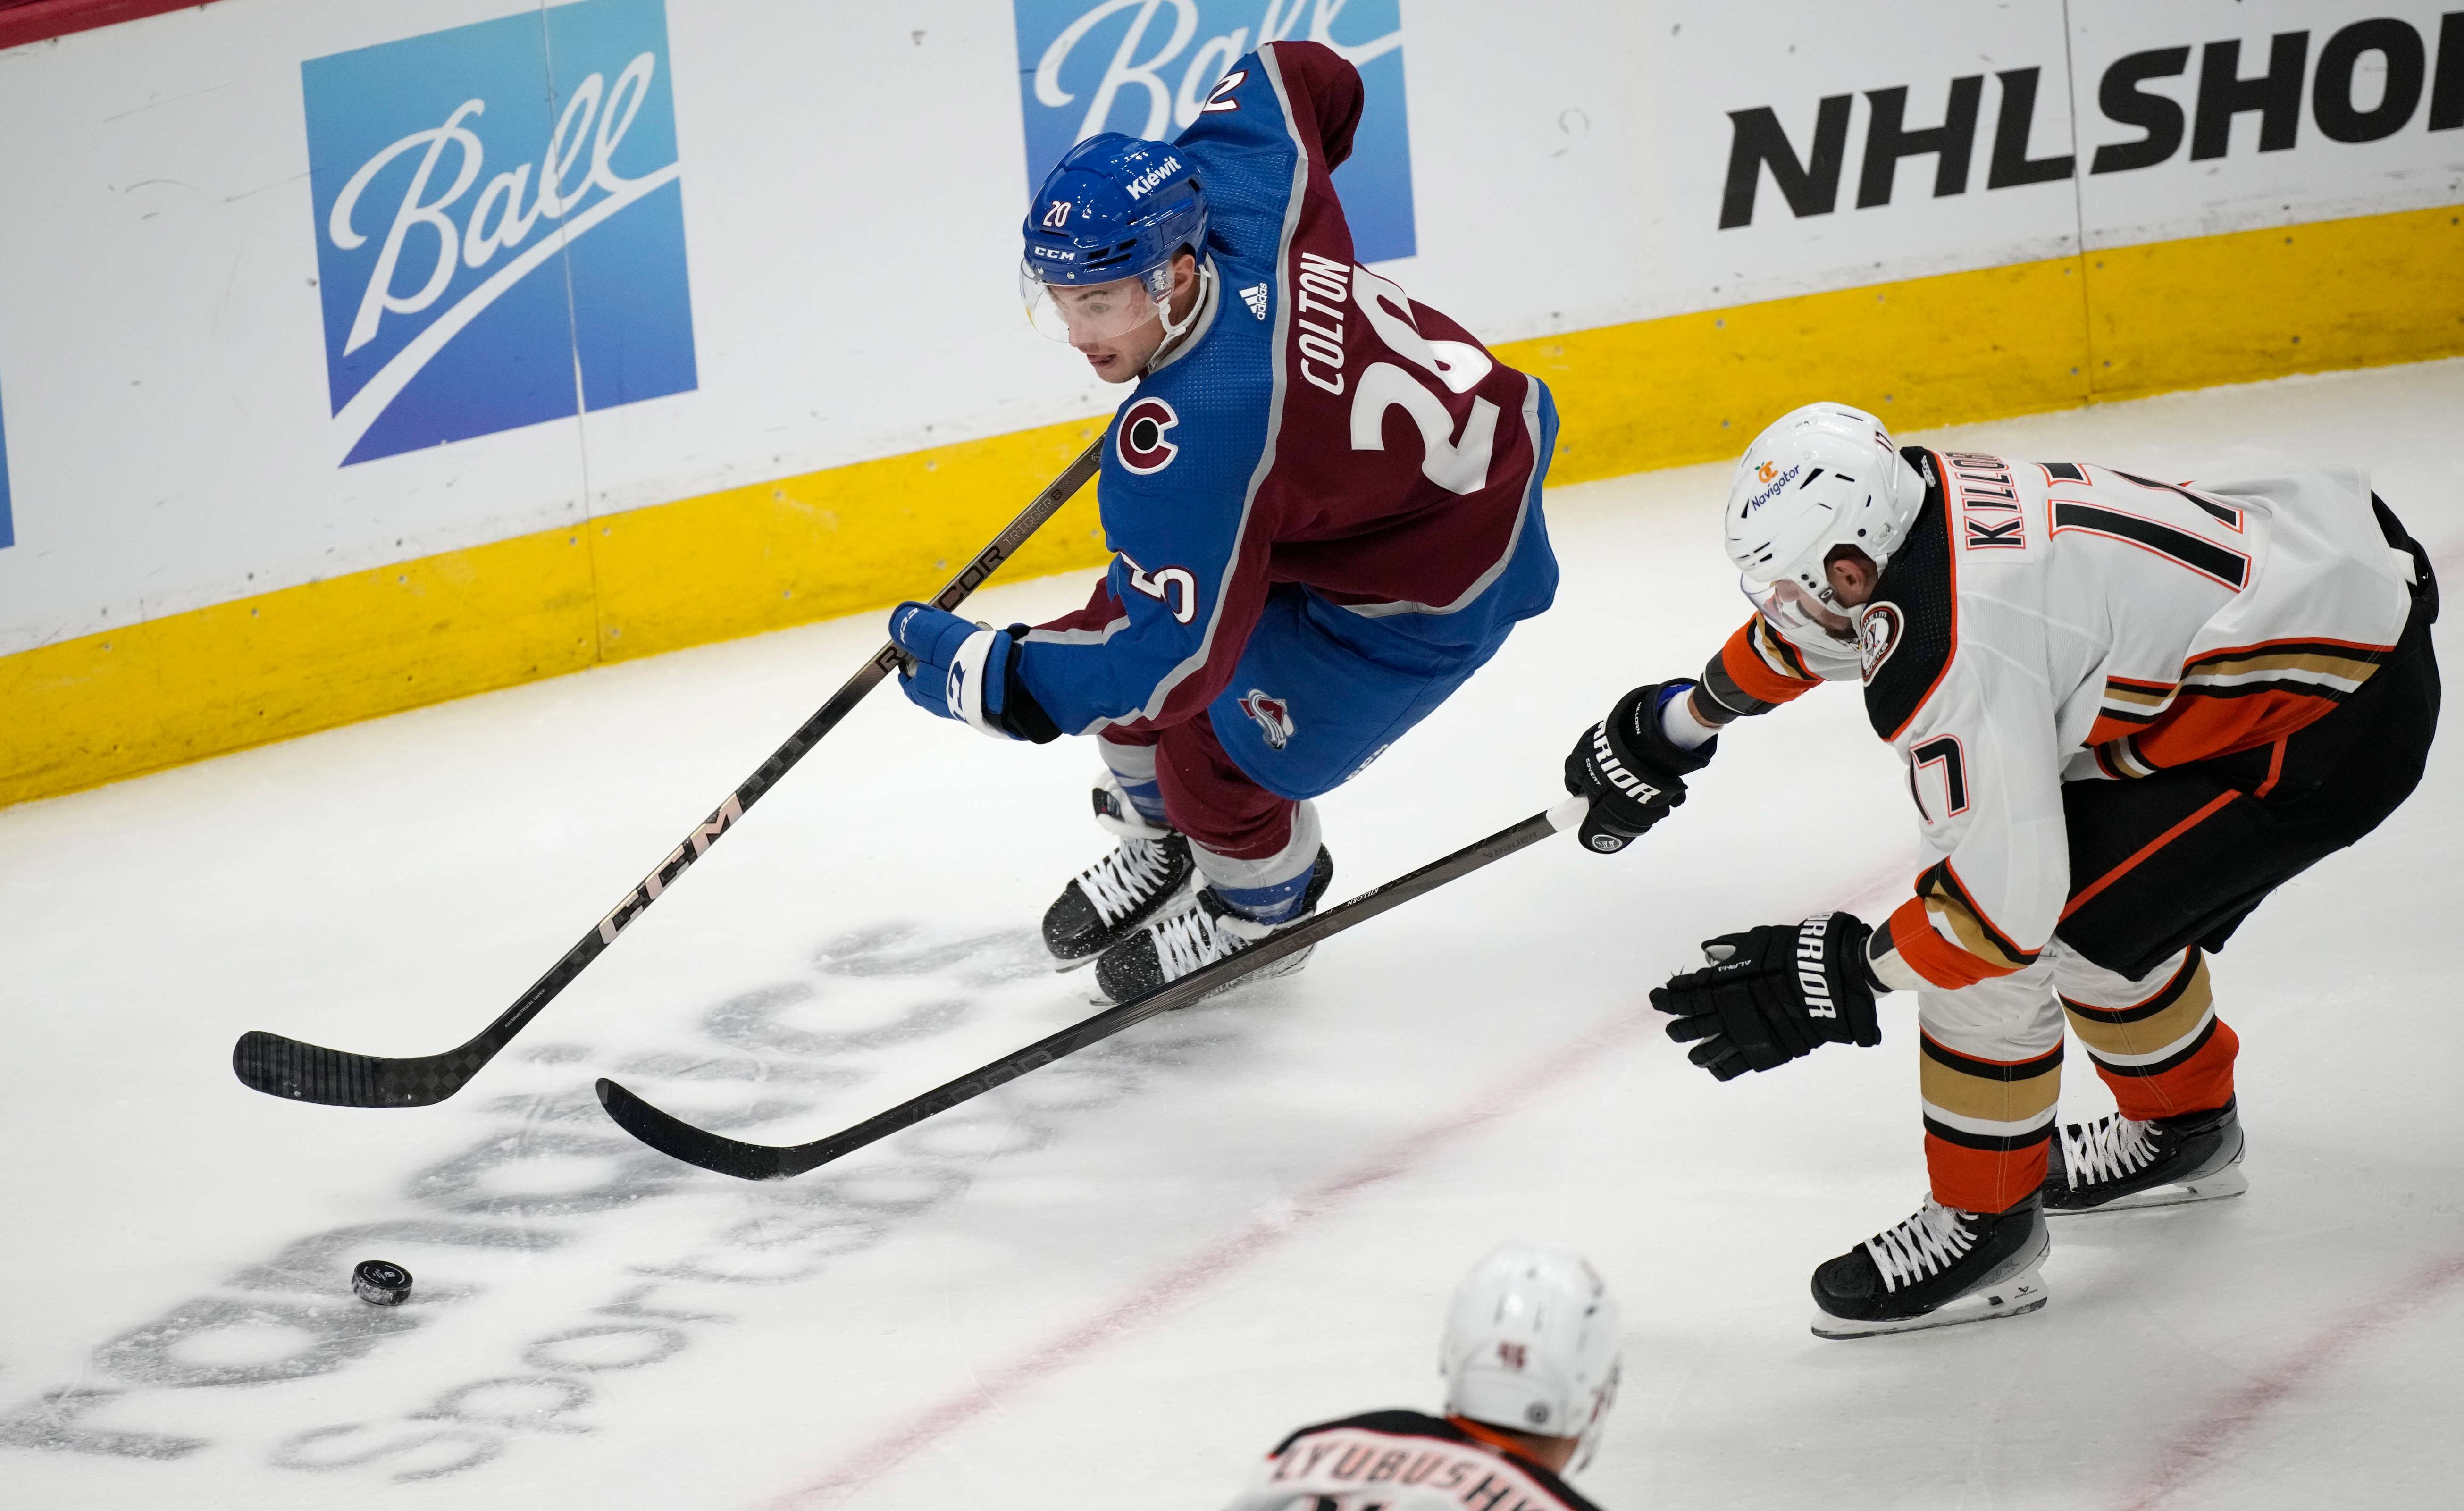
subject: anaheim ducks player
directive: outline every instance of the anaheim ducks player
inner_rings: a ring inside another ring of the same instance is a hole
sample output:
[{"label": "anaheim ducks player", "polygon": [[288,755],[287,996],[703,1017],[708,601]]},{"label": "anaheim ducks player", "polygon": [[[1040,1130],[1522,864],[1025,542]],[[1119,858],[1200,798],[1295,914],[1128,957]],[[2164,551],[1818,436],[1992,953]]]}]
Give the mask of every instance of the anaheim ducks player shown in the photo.
[{"label": "anaheim ducks player", "polygon": [[[1872,728],[1902,754],[1929,855],[1911,896],[1875,928],[1844,912],[1727,935],[1705,946],[1709,964],[1652,992],[1694,1061],[1721,1079],[1774,1067],[1824,1042],[1878,1043],[1874,994],[1917,991],[1928,1198],[1914,1215],[1815,1271],[1815,1332],[1838,1338],[2022,1313],[2042,1305],[2043,1215],[2231,1196],[2246,1189],[2233,1068],[2238,1039],[2212,1010],[2208,963],[2270,890],[2376,827],[2419,782],[2435,721],[2440,685],[2428,636],[2437,601],[2427,557],[2355,471],[2178,485],[2099,464],[1896,448],[1873,415],[1825,403],[1786,415],[1741,460],[1725,518],[1727,545],[1757,612],[1694,682],[1665,682],[1630,692],[1569,756],[1568,785],[1595,797],[1586,841],[1615,851],[1667,811],[1736,717],[1764,713],[1827,680],[1861,679]],[[2065,1014],[2120,1106],[2117,1116],[2056,1128]]]},{"label": "anaheim ducks player", "polygon": [[1452,1300],[1439,1361],[1448,1391],[1443,1417],[1409,1410],[1379,1411],[1301,1429],[1277,1445],[1234,1511],[1594,1511],[1559,1476],[1588,1463],[1617,1390],[1620,1334],[1617,1309],[1593,1267],[1569,1250],[1509,1241],[1490,1253],[1466,1276]]}]

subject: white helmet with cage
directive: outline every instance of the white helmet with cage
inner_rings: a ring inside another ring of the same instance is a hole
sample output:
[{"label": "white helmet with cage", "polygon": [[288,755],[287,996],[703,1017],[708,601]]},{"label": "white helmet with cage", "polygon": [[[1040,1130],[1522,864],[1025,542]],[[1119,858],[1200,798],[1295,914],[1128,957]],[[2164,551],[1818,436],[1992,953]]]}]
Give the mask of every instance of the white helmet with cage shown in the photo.
[{"label": "white helmet with cage", "polygon": [[1855,616],[1844,612],[1827,580],[1826,557],[1841,546],[1857,546],[1881,569],[1903,543],[1925,495],[1922,476],[1901,454],[1879,417],[1845,405],[1819,402],[1787,413],[1757,436],[1739,462],[1725,514],[1725,540],[1747,595],[1765,617],[1795,642],[1808,632],[1843,642],[1855,639]]},{"label": "white helmet with cage", "polygon": [[1447,1412],[1476,1421],[1535,1435],[1580,1438],[1573,1469],[1587,1463],[1615,1395],[1619,1370],[1620,1327],[1617,1307],[1590,1263],[1568,1249],[1508,1241],[1476,1264],[1454,1295],[1441,1346],[1441,1369],[1447,1383]]}]

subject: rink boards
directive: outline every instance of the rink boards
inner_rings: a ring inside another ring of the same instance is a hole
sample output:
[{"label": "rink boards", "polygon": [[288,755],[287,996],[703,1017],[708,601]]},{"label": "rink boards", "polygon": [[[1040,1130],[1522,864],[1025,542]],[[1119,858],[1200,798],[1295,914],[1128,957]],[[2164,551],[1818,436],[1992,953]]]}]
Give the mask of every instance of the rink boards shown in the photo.
[{"label": "rink boards", "polygon": [[[1044,98],[1114,101],[1102,126],[1165,132],[1262,27],[1345,46],[1383,102],[1341,184],[1371,258],[1552,385],[1566,421],[1553,477],[1572,482],[1731,454],[1769,417],[1817,393],[1863,404],[1901,427],[1980,419],[2214,383],[2463,352],[2464,18],[2414,4],[2350,25],[2299,5],[1913,7],[1849,20],[1735,6],[1572,4],[1539,26],[1483,8],[1045,2],[817,11],[595,0],[526,12],[500,0],[418,0],[341,13],[279,0],[222,3],[0,53],[0,122],[63,145],[0,170],[10,201],[47,208],[0,229],[0,693],[26,712],[0,739],[0,802],[25,799],[461,694],[894,602],[973,549],[1075,452],[1116,394],[1011,322],[1011,220],[1039,153],[1089,123]],[[1016,560],[1019,576],[1102,560],[1091,499],[1081,499]],[[547,113],[523,117],[523,68],[547,70]],[[462,255],[451,269],[424,251],[442,220]],[[526,181],[542,135],[560,187]],[[473,142],[465,185],[450,140],[456,122]]]}]

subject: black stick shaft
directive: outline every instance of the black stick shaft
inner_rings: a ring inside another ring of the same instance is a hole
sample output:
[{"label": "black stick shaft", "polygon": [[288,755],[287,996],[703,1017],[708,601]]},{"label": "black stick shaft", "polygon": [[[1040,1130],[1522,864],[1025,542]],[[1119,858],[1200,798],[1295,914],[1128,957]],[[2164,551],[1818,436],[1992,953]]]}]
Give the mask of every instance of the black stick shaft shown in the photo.
[{"label": "black stick shaft", "polygon": [[[234,1073],[254,1089],[297,1100],[347,1106],[420,1106],[451,1096],[570,984],[883,680],[898,669],[902,657],[894,645],[885,645],[611,910],[492,1023],[467,1043],[442,1055],[397,1060],[334,1051],[261,1032],[244,1035],[234,1049]],[[1100,440],[1092,444],[931,600],[943,610],[954,610],[1090,479],[1100,466]]]},{"label": "black stick shaft", "polygon": [[746,1179],[782,1179],[818,1168],[989,1091],[1013,1079],[1104,1040],[1158,1014],[1185,1005],[1242,977],[1580,822],[1587,805],[1577,797],[1321,913],[1241,952],[1124,1003],[1120,1003],[826,1138],[786,1148],[749,1144],[708,1132],[676,1120],[608,1079],[597,1082],[601,1101],[620,1126],[647,1143],[686,1162]]},{"label": "black stick shaft", "polygon": [[[701,823],[516,1003],[500,1021],[516,1032],[614,940],[878,685],[900,668],[902,654],[893,644],[886,644]],[[1100,460],[1100,444],[1090,444],[1053,483],[932,599],[936,607],[953,612],[1096,472]]]}]

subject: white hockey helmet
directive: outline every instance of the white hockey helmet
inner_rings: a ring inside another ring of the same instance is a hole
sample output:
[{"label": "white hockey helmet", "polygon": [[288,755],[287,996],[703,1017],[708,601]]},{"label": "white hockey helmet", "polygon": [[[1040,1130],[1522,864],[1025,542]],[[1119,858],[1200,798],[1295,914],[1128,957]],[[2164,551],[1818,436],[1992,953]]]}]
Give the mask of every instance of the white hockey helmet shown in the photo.
[{"label": "white hockey helmet", "polygon": [[1446,1411],[1473,1420],[1535,1435],[1580,1438],[1573,1469],[1587,1463],[1615,1395],[1619,1370],[1620,1327],[1617,1308],[1600,1278],[1583,1259],[1567,1249],[1507,1241],[1475,1265],[1453,1297],[1441,1347],[1441,1370],[1447,1383]]},{"label": "white hockey helmet", "polygon": [[1724,518],[1725,542],[1748,597],[1775,626],[1793,634],[1810,631],[1853,641],[1856,621],[1839,606],[1828,582],[1825,557],[1840,546],[1856,546],[1881,568],[1903,542],[1925,494],[1922,477],[1897,449],[1879,417],[1842,404],[1819,403],[1797,408],[1773,423],[1756,437],[1738,463]]}]

